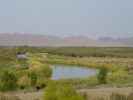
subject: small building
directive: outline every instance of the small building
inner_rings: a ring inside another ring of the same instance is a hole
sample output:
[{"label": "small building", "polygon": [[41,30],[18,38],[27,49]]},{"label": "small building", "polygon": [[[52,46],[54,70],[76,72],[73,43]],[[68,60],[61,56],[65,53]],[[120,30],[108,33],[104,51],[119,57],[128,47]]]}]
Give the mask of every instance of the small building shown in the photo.
[{"label": "small building", "polygon": [[27,53],[25,52],[18,52],[17,55],[17,59],[27,59]]}]

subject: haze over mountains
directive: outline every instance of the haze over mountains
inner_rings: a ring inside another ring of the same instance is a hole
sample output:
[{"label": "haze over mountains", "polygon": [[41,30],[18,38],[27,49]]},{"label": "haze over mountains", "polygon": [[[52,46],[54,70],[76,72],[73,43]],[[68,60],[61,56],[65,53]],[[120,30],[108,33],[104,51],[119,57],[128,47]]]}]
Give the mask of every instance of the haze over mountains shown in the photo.
[{"label": "haze over mountains", "polygon": [[105,37],[101,37],[97,39],[92,39],[88,37],[84,36],[75,36],[63,37],[53,36],[43,35],[27,34],[20,34],[14,33],[16,34],[5,33],[1,33],[0,36],[0,46],[25,46],[23,45],[28,46],[89,46],[87,47],[92,46],[114,46],[114,47],[118,46],[121,47],[119,46],[126,47],[133,47],[133,37],[129,38],[119,38]]}]

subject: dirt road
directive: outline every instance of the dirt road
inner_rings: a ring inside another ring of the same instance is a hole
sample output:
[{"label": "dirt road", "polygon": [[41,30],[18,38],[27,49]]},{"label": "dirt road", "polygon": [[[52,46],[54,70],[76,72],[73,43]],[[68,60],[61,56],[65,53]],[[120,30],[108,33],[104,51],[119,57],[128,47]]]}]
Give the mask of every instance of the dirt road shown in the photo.
[{"label": "dirt road", "polygon": [[[126,95],[132,92],[133,92],[133,87],[129,87],[117,88],[116,87],[112,88],[107,88],[101,87],[103,88],[89,89],[85,89],[77,90],[81,93],[84,94],[88,97],[92,99],[90,100],[92,100],[96,97],[102,97],[106,98],[106,100],[109,100],[107,99],[110,94],[115,93],[123,94]],[[42,96],[43,98],[43,94],[44,92],[43,91],[39,91],[37,92],[19,92],[15,93],[17,92],[12,93],[8,93],[8,95],[12,95],[16,96],[20,98],[20,100],[41,100]]]}]

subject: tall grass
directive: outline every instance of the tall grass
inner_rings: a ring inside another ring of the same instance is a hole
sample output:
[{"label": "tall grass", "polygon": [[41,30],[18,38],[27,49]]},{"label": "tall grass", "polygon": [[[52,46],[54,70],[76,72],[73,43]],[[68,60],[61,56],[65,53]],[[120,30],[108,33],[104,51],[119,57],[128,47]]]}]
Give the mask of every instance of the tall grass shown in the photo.
[{"label": "tall grass", "polygon": [[77,93],[75,89],[68,85],[64,84],[58,84],[51,82],[53,83],[49,83],[49,84],[45,91],[44,98],[43,100],[85,100],[82,96]]}]

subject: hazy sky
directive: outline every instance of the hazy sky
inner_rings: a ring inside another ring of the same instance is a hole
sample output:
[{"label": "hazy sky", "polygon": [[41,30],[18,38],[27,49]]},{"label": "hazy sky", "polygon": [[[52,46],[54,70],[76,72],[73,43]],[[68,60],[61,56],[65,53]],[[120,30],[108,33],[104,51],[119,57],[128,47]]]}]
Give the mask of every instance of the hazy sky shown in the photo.
[{"label": "hazy sky", "polygon": [[0,0],[0,32],[21,32],[30,33],[56,35],[62,35],[60,36],[69,35],[80,35],[85,34],[83,35],[94,36],[94,35],[101,36],[122,36],[120,37],[127,36],[133,36],[133,0]]}]

